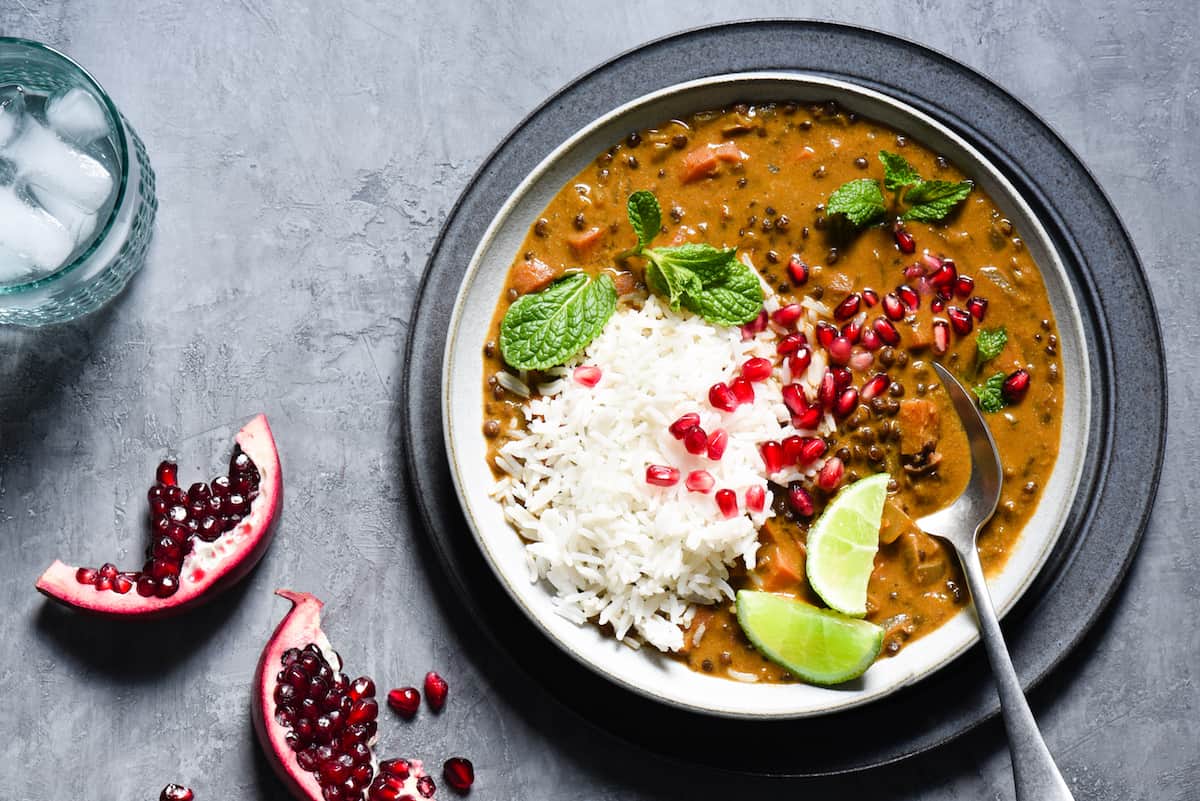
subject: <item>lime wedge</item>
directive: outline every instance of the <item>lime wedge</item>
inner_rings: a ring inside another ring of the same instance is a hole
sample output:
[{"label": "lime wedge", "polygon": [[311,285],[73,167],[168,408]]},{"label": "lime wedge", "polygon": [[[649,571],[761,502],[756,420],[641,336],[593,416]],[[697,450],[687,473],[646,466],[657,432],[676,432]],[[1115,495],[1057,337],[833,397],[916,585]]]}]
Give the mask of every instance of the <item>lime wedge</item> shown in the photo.
[{"label": "lime wedge", "polygon": [[737,616],[743,631],[760,652],[795,675],[811,683],[828,685],[841,683],[862,675],[873,662],[881,649],[884,632],[882,628],[870,622],[846,617],[834,611],[818,608],[791,597],[758,591],[742,590],[737,593]]},{"label": "lime wedge", "polygon": [[883,507],[887,496],[888,474],[880,473],[850,484],[833,499],[816,522],[810,527],[807,538],[806,572],[811,587],[830,608],[851,616],[862,617],[866,614],[867,588],[878,546]]}]

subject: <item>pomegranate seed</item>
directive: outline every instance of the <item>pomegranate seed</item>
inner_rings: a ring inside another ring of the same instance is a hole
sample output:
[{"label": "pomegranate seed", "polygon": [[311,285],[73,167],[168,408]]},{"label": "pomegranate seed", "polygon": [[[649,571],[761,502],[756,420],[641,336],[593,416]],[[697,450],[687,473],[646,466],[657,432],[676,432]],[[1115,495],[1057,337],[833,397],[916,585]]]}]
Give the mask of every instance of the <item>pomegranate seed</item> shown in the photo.
[{"label": "pomegranate seed", "polygon": [[778,325],[786,329],[792,328],[803,313],[803,307],[797,303],[793,303],[782,307],[774,312],[771,316],[773,321]]},{"label": "pomegranate seed", "polygon": [[987,308],[988,301],[981,297],[973,297],[966,302],[967,309],[978,322],[982,322]]},{"label": "pomegranate seed", "polygon": [[707,449],[708,439],[706,432],[700,426],[694,426],[686,432],[683,439],[684,446],[688,452],[694,455],[699,455],[705,453]]},{"label": "pomegranate seed", "polygon": [[896,289],[896,294],[906,307],[908,311],[916,311],[919,307],[920,300],[917,291],[906,285],[902,285]]},{"label": "pomegranate seed", "polygon": [[876,306],[878,304],[880,299],[878,294],[872,289],[863,289],[862,296],[863,303],[869,308]]},{"label": "pomegranate seed", "polygon": [[761,513],[765,508],[765,488],[759,485],[755,485],[747,489],[745,499],[747,510],[753,513]]},{"label": "pomegranate seed", "polygon": [[762,381],[770,377],[773,367],[772,363],[767,359],[759,357],[748,359],[741,367],[741,376],[749,381],[755,382]]},{"label": "pomegranate seed", "polygon": [[112,590],[118,594],[126,594],[134,587],[134,580],[127,575],[120,574],[112,579]]},{"label": "pomegranate seed", "polygon": [[873,326],[874,330],[882,342],[888,345],[895,345],[899,343],[900,339],[900,335],[892,323],[886,318],[881,316],[877,318]]},{"label": "pomegranate seed", "polygon": [[858,390],[851,388],[847,388],[838,396],[834,410],[835,417],[846,417],[857,407],[859,396]]},{"label": "pomegranate seed", "polygon": [[973,326],[973,320],[971,314],[966,310],[951,306],[947,312],[952,326],[956,333],[960,335],[965,335],[969,334]]},{"label": "pomegranate seed", "polygon": [[878,335],[873,328],[866,328],[863,332],[861,338],[861,344],[870,351],[874,351],[881,347],[882,343]]},{"label": "pomegranate seed", "polygon": [[817,483],[824,491],[832,491],[840,484],[844,473],[844,466],[842,460],[835,456],[827,460],[822,466],[817,477]]},{"label": "pomegranate seed", "polygon": [[791,420],[793,427],[803,430],[815,430],[818,426],[820,422],[822,413],[820,406],[813,406],[798,415],[793,415]]},{"label": "pomegranate seed", "polygon": [[954,285],[954,293],[960,298],[964,299],[971,295],[974,287],[974,280],[970,276],[960,275]]},{"label": "pomegranate seed", "polygon": [[457,791],[462,792],[469,790],[474,781],[474,769],[470,760],[460,757],[453,757],[445,762],[443,766],[443,774],[448,784]]},{"label": "pomegranate seed", "polygon": [[428,705],[436,712],[440,712],[445,706],[448,689],[448,684],[438,673],[431,671],[426,674],[424,681],[424,691]]},{"label": "pomegranate seed", "polygon": [[98,574],[96,570],[91,568],[81,567],[76,570],[76,579],[79,583],[87,585],[94,584]]},{"label": "pomegranate seed", "polygon": [[906,280],[911,281],[916,281],[923,278],[925,275],[925,268],[919,264],[912,264],[904,269],[903,274]]},{"label": "pomegranate seed", "polygon": [[945,260],[940,267],[928,276],[930,284],[939,289],[952,289],[957,280],[957,272],[953,262],[949,260]]},{"label": "pomegranate seed", "polygon": [[728,412],[736,410],[739,404],[738,400],[731,388],[727,385],[723,383],[717,383],[712,386],[709,391],[709,402],[714,408]]},{"label": "pomegranate seed", "polygon": [[668,430],[675,439],[679,440],[683,439],[688,430],[698,426],[700,422],[700,416],[696,413],[686,413],[679,418],[669,426]]},{"label": "pomegranate seed", "polygon": [[830,343],[841,333],[836,327],[824,321],[820,321],[816,327],[816,333],[819,344],[824,348],[828,348]]},{"label": "pomegranate seed", "polygon": [[646,482],[649,484],[666,487],[674,486],[680,480],[680,472],[676,468],[660,465],[649,465],[646,469]]},{"label": "pomegranate seed", "polygon": [[809,277],[809,267],[797,256],[792,256],[787,266],[787,270],[792,282],[798,286],[805,284]]},{"label": "pomegranate seed", "polygon": [[901,253],[907,254],[911,254],[915,252],[916,246],[915,240],[913,236],[901,227],[897,226],[894,230],[894,235],[897,247]]},{"label": "pomegranate seed", "polygon": [[835,367],[830,369],[835,381],[835,388],[839,391],[848,387],[852,380],[852,375],[850,371],[843,367]]},{"label": "pomegranate seed", "polygon": [[936,354],[943,354],[949,349],[950,339],[950,331],[948,323],[944,320],[935,320],[933,324],[933,348]]},{"label": "pomegranate seed", "polygon": [[760,453],[765,467],[768,474],[774,474],[780,471],[784,467],[782,445],[777,441],[771,440],[763,443],[760,447]]},{"label": "pomegranate seed", "polygon": [[418,712],[420,701],[419,691],[413,686],[389,690],[387,697],[387,704],[394,711],[407,719],[413,718]]},{"label": "pomegranate seed", "polygon": [[886,316],[893,320],[899,320],[903,318],[905,314],[904,305],[896,293],[889,293],[883,297],[883,309]]},{"label": "pomegranate seed", "polygon": [[376,693],[376,688],[372,679],[364,676],[358,678],[351,682],[347,690],[347,694],[353,701],[357,701],[366,698],[374,697]]},{"label": "pomegranate seed", "polygon": [[728,432],[723,429],[717,429],[709,436],[707,444],[707,455],[710,460],[716,461],[721,459],[727,447],[729,438]]},{"label": "pomegranate seed", "polygon": [[591,388],[596,386],[599,382],[601,378],[601,371],[598,367],[585,365],[574,368],[573,377],[576,382],[585,387]]},{"label": "pomegranate seed", "polygon": [[800,414],[809,407],[809,405],[799,385],[792,383],[784,386],[781,391],[783,401],[792,414]]},{"label": "pomegranate seed", "polygon": [[841,332],[841,336],[846,339],[852,344],[858,343],[860,339],[864,320],[865,320],[865,312],[842,326]]},{"label": "pomegranate seed", "polygon": [[925,250],[920,258],[922,263],[928,272],[933,272],[942,267],[943,263],[943,260],[932,254],[927,250]]},{"label": "pomegranate seed", "polygon": [[851,293],[835,307],[834,312],[835,319],[840,320],[846,320],[858,313],[861,301],[861,296],[856,293]]},{"label": "pomegranate seed", "polygon": [[776,350],[779,355],[786,355],[795,352],[807,345],[807,339],[803,333],[793,333],[784,337],[777,343]]},{"label": "pomegranate seed", "polygon": [[1018,369],[1009,375],[1005,380],[1002,385],[1001,391],[1004,398],[1008,403],[1013,404],[1019,403],[1025,395],[1030,385],[1030,374],[1026,371],[1022,369]]},{"label": "pomegranate seed", "polygon": [[738,515],[738,506],[736,493],[730,489],[722,489],[717,491],[715,498],[718,508],[725,519],[732,519]]},{"label": "pomegranate seed", "polygon": [[936,297],[931,301],[930,308],[934,314],[941,313],[945,307],[945,303],[943,299],[939,297]]},{"label": "pomegranate seed", "polygon": [[740,377],[733,380],[730,384],[730,388],[737,400],[739,404],[752,404],[755,398],[755,392],[753,386],[750,381],[743,377]]},{"label": "pomegranate seed", "polygon": [[765,309],[760,309],[758,316],[752,321],[741,326],[742,336],[743,340],[748,340],[753,339],[757,334],[766,330],[768,322],[768,316]]},{"label": "pomegranate seed", "polygon": [[822,377],[818,392],[818,399],[822,407],[829,408],[833,405],[834,400],[837,389],[834,376],[831,371],[827,370]]},{"label": "pomegranate seed", "polygon": [[824,439],[817,437],[807,437],[803,440],[800,452],[798,464],[802,466],[810,465],[823,455],[826,451],[828,446]]},{"label": "pomegranate seed", "polygon": [[890,382],[888,376],[883,373],[878,373],[865,383],[862,388],[860,395],[864,401],[868,401],[878,396],[887,389]]},{"label": "pomegranate seed", "polygon": [[350,711],[345,717],[346,725],[351,725],[359,723],[366,723],[375,720],[378,715],[378,704],[376,700],[372,698],[365,698],[355,702],[354,701]]},{"label": "pomegranate seed", "polygon": [[849,361],[849,364],[852,369],[859,372],[865,372],[873,365],[875,357],[870,351],[856,348]]},{"label": "pomegranate seed", "polygon": [[797,435],[793,435],[786,438],[782,441],[783,457],[785,464],[797,464],[800,458],[804,439]]},{"label": "pomegranate seed", "polygon": [[715,483],[713,476],[707,470],[696,470],[689,473],[686,479],[685,485],[689,492],[697,492],[706,494],[711,491]]},{"label": "pomegranate seed", "polygon": [[169,487],[177,486],[177,478],[178,468],[176,463],[168,461],[163,461],[159,465],[156,471],[156,478],[159,484]]},{"label": "pomegranate seed", "polygon": [[193,791],[189,788],[172,783],[165,786],[161,792],[160,797],[160,801],[193,801],[194,797]]},{"label": "pomegranate seed", "polygon": [[788,502],[791,508],[798,514],[804,517],[811,517],[814,512],[814,503],[811,494],[798,481],[794,481],[789,484],[788,493]]},{"label": "pomegranate seed", "polygon": [[803,346],[789,357],[788,364],[793,378],[797,378],[802,373],[806,370],[811,362],[811,351],[807,346]]},{"label": "pomegranate seed", "polygon": [[436,785],[432,778],[426,775],[417,779],[416,786],[418,792],[422,797],[427,799],[432,797],[436,790]]},{"label": "pomegranate seed", "polygon": [[832,341],[828,347],[828,352],[832,363],[837,364],[845,364],[848,360],[851,354],[852,346],[851,342],[843,336],[838,336]]}]

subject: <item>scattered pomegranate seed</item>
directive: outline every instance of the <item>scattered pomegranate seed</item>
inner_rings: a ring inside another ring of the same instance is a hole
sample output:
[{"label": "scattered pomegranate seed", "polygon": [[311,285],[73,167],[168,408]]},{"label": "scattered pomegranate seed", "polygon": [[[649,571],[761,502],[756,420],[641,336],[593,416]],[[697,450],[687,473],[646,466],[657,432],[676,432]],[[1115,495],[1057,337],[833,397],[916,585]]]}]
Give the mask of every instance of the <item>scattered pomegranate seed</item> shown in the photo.
[{"label": "scattered pomegranate seed", "polygon": [[901,253],[907,254],[911,254],[915,252],[916,246],[915,240],[913,236],[903,228],[902,224],[897,224],[894,228],[893,232],[897,247]]},{"label": "scattered pomegranate seed", "polygon": [[846,363],[849,359],[852,349],[852,343],[842,335],[834,338],[828,347],[828,352],[832,363],[841,365]]},{"label": "scattered pomegranate seed", "polygon": [[765,467],[768,474],[775,474],[784,468],[782,445],[777,441],[771,440],[763,443],[760,447],[760,453]]},{"label": "scattered pomegranate seed", "polygon": [[803,430],[815,430],[820,423],[822,412],[820,406],[811,406],[803,412],[797,415],[793,415],[791,420],[793,427]]},{"label": "scattered pomegranate seed", "polygon": [[889,293],[883,297],[883,309],[886,316],[893,320],[899,320],[903,318],[905,314],[904,305],[896,293]]},{"label": "scattered pomegranate seed", "polygon": [[401,758],[382,761],[379,764],[380,773],[402,780],[408,779],[411,774],[412,766],[408,760]]},{"label": "scattered pomegranate seed", "polygon": [[906,267],[903,272],[905,279],[909,281],[916,281],[924,277],[926,272],[925,268],[920,264],[913,264]]},{"label": "scattered pomegranate seed", "polygon": [[737,516],[738,512],[737,495],[732,489],[722,489],[717,491],[715,498],[718,507],[722,515],[727,519],[731,519]]},{"label": "scattered pomegranate seed", "polygon": [[938,289],[952,291],[957,281],[957,271],[953,261],[948,259],[943,261],[942,265],[929,276],[929,282]]},{"label": "scattered pomegranate seed", "polygon": [[673,486],[678,483],[680,477],[680,473],[678,469],[672,467],[661,465],[648,465],[646,469],[646,482],[653,485],[665,487]]},{"label": "scattered pomegranate seed", "polygon": [[694,426],[685,433],[683,440],[684,445],[687,451],[694,455],[699,455],[705,453],[707,449],[708,439],[706,432],[700,426]]},{"label": "scattered pomegranate seed", "polygon": [[1022,369],[1018,369],[1009,375],[1005,380],[1002,385],[1001,391],[1004,398],[1008,403],[1013,404],[1019,403],[1025,395],[1029,387],[1031,378],[1029,373]]},{"label": "scattered pomegranate seed", "polygon": [[788,364],[793,378],[797,378],[802,373],[806,370],[811,362],[811,351],[806,345],[799,348],[789,357]]},{"label": "scattered pomegranate seed", "polygon": [[682,440],[689,429],[699,426],[700,420],[700,416],[696,413],[686,413],[679,418],[669,426],[669,431],[675,439]]},{"label": "scattered pomegranate seed", "polygon": [[707,470],[696,470],[690,472],[686,478],[685,483],[686,488],[691,492],[697,492],[706,494],[711,491],[715,483],[713,476]]},{"label": "scattered pomegranate seed", "polygon": [[801,348],[807,346],[807,339],[805,335],[801,333],[791,333],[780,339],[776,346],[777,353],[781,355],[785,355],[796,352]]},{"label": "scattered pomegranate seed", "polygon": [[445,762],[443,766],[443,774],[448,784],[455,790],[459,792],[465,792],[471,788],[475,778],[473,766],[470,760],[460,757],[453,757]]},{"label": "scattered pomegranate seed", "polygon": [[744,377],[740,377],[733,380],[730,384],[730,388],[737,400],[739,404],[753,404],[755,397],[755,392],[752,383]]},{"label": "scattered pomegranate seed", "polygon": [[860,395],[864,401],[868,401],[880,395],[886,390],[890,383],[889,378],[886,373],[878,373],[863,385]]},{"label": "scattered pomegranate seed", "polygon": [[784,403],[792,414],[800,414],[809,407],[808,402],[798,384],[793,383],[783,386],[781,392]]},{"label": "scattered pomegranate seed", "polygon": [[164,461],[158,465],[156,473],[156,479],[158,483],[165,487],[172,487],[177,486],[177,480],[178,468],[176,463],[168,461]]},{"label": "scattered pomegranate seed", "polygon": [[934,314],[941,313],[945,308],[945,302],[939,297],[935,297],[931,302],[930,309]]},{"label": "scattered pomegranate seed", "polygon": [[581,385],[589,388],[594,387],[599,383],[602,375],[600,368],[594,366],[585,365],[574,368],[573,375],[574,380]]},{"label": "scattered pomegranate seed", "polygon": [[965,335],[969,334],[973,326],[973,320],[971,314],[967,311],[954,306],[950,306],[947,312],[952,326],[956,333],[960,335]]},{"label": "scattered pomegranate seed", "polygon": [[717,461],[721,459],[728,445],[729,437],[728,432],[723,429],[717,429],[709,436],[707,444],[707,455],[710,460]]},{"label": "scattered pomegranate seed", "polygon": [[966,308],[978,322],[982,322],[987,308],[988,301],[981,297],[971,297],[966,304]]},{"label": "scattered pomegranate seed", "polygon": [[76,572],[76,580],[82,584],[94,584],[98,574],[95,569],[84,567],[79,567]]},{"label": "scattered pomegranate seed", "polygon": [[836,456],[828,459],[822,466],[817,477],[817,483],[820,488],[826,491],[832,491],[840,484],[844,473],[844,466],[842,460]]},{"label": "scattered pomegranate seed", "polygon": [[944,320],[935,320],[933,323],[933,349],[936,354],[944,354],[949,349],[950,339],[950,329],[948,323]]},{"label": "scattered pomegranate seed", "polygon": [[792,282],[798,286],[805,284],[809,277],[809,267],[797,256],[792,256],[787,266],[787,270]]},{"label": "scattered pomegranate seed", "polygon": [[830,344],[840,333],[839,329],[831,324],[824,321],[819,321],[816,327],[816,335],[819,343],[823,348],[828,348]]},{"label": "scattered pomegranate seed", "polygon": [[834,377],[832,371],[826,370],[823,376],[818,389],[818,399],[822,407],[827,409],[832,407],[835,397],[837,389]]},{"label": "scattered pomegranate seed", "polygon": [[753,513],[761,513],[765,508],[765,488],[759,485],[750,486],[746,491],[745,500],[747,510]]},{"label": "scattered pomegranate seed", "polygon": [[757,334],[766,330],[768,323],[768,316],[765,309],[760,309],[758,316],[752,321],[741,326],[742,336],[743,340],[748,340],[753,339]]},{"label": "scattered pomegranate seed", "polygon": [[798,463],[802,466],[806,466],[813,463],[825,453],[828,446],[824,439],[817,437],[805,437],[802,443]]},{"label": "scattered pomegranate seed", "polygon": [[770,377],[773,367],[772,363],[768,359],[759,357],[748,359],[741,367],[741,376],[749,381],[755,382],[762,381]]},{"label": "scattered pomegranate seed", "polygon": [[878,293],[873,290],[873,289],[863,289],[862,296],[863,303],[869,308],[876,306],[880,300]]},{"label": "scattered pomegranate seed", "polygon": [[165,786],[161,792],[160,797],[160,801],[193,801],[194,797],[193,791],[189,788],[172,783]]},{"label": "scattered pomegranate seed", "polygon": [[387,703],[390,708],[406,719],[412,719],[418,711],[420,702],[420,693],[414,686],[390,690],[387,696]]},{"label": "scattered pomegranate seed", "polygon": [[859,372],[865,372],[873,365],[875,356],[869,350],[865,350],[857,347],[850,357],[849,364],[852,369]]},{"label": "scattered pomegranate seed", "polygon": [[835,307],[834,312],[835,319],[840,320],[846,320],[858,313],[861,302],[861,296],[856,293],[851,293]]},{"label": "scattered pomegranate seed", "polygon": [[712,406],[717,409],[729,412],[736,410],[739,404],[738,400],[732,390],[727,384],[721,383],[717,383],[712,386],[709,391],[709,401]]},{"label": "scattered pomegranate seed", "polygon": [[433,797],[436,790],[436,786],[434,781],[431,777],[426,775],[418,778],[416,784],[417,791],[422,797],[427,799]]},{"label": "scattered pomegranate seed", "polygon": [[954,292],[960,299],[964,299],[970,296],[974,287],[974,280],[970,276],[960,275],[954,285]]},{"label": "scattered pomegranate seed", "polygon": [[870,351],[874,351],[881,347],[882,343],[878,335],[873,328],[867,328],[862,332],[861,341],[862,345]]},{"label": "scattered pomegranate seed", "polygon": [[788,502],[791,508],[798,514],[804,517],[811,517],[814,512],[814,503],[811,494],[798,481],[794,481],[789,484],[788,491]]},{"label": "scattered pomegranate seed", "polygon": [[921,261],[927,271],[931,273],[942,267],[943,263],[943,260],[932,254],[927,250],[925,250],[920,258]]},{"label": "scattered pomegranate seed", "polygon": [[803,438],[797,435],[793,435],[786,438],[782,441],[783,457],[785,464],[794,464],[798,463],[803,445]]},{"label": "scattered pomegranate seed", "polygon": [[424,682],[424,691],[428,705],[436,712],[440,712],[445,706],[448,689],[448,684],[438,673],[431,671],[426,674]]},{"label": "scattered pomegranate seed", "polygon": [[907,309],[907,311],[915,311],[919,308],[920,300],[918,292],[912,288],[906,285],[902,285],[896,288],[896,296],[900,299]]},{"label": "scattered pomegranate seed", "polygon": [[835,388],[839,391],[848,387],[852,380],[852,374],[846,367],[835,367],[830,370],[835,380]]},{"label": "scattered pomegranate seed", "polygon": [[838,397],[833,411],[836,417],[846,417],[857,407],[859,396],[858,390],[851,388],[846,388]]},{"label": "scattered pomegranate seed", "polygon": [[774,312],[771,316],[772,320],[778,325],[786,329],[792,328],[803,313],[803,307],[797,303],[793,303],[782,307]]},{"label": "scattered pomegranate seed", "polygon": [[895,345],[899,343],[900,339],[900,335],[892,323],[886,318],[881,316],[876,319],[873,328],[881,341],[888,345]]},{"label": "scattered pomegranate seed", "polygon": [[852,345],[859,342],[865,318],[865,312],[853,319],[842,325],[841,336],[849,341]]}]

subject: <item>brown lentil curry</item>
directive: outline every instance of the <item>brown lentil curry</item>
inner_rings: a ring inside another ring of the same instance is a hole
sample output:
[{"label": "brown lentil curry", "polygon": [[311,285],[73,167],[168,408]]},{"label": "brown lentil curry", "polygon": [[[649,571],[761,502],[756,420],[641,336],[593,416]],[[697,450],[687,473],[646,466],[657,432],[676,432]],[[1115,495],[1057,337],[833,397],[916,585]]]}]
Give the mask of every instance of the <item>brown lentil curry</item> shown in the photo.
[{"label": "brown lentil curry", "polygon": [[[500,320],[517,296],[540,289],[569,269],[610,273],[623,300],[635,302],[646,290],[639,260],[618,261],[615,256],[635,242],[624,211],[627,197],[636,190],[652,190],[664,207],[660,242],[701,242],[745,253],[786,304],[808,295],[832,308],[852,293],[882,297],[907,282],[903,271],[927,251],[951,262],[975,284],[969,294],[987,299],[985,319],[971,324],[1007,327],[1008,343],[984,372],[1026,370],[1032,378],[1022,401],[987,416],[1001,455],[1006,480],[998,513],[980,535],[979,550],[986,571],[998,571],[1035,507],[1057,457],[1061,410],[1056,325],[1041,277],[1018,232],[993,200],[977,187],[946,220],[904,223],[900,235],[892,225],[875,225],[855,234],[824,214],[828,195],[847,180],[880,175],[877,153],[885,148],[903,155],[924,177],[956,182],[967,178],[942,157],[902,133],[829,104],[807,105],[780,103],[705,111],[631,134],[605,152],[557,194],[531,229],[512,267],[485,343],[484,430],[491,443],[489,465],[512,427],[522,425],[521,399],[500,387],[494,375],[507,369],[496,345]],[[958,563],[945,545],[917,530],[910,520],[947,505],[965,486],[969,467],[963,430],[929,363],[935,357],[963,378],[974,378],[975,336],[952,335],[945,353],[933,353],[933,321],[965,301],[951,291],[936,315],[928,297],[894,324],[902,340],[877,351],[876,364],[853,379],[857,387],[878,371],[887,371],[888,389],[841,420],[828,452],[843,459],[846,482],[885,470],[892,476],[879,549],[868,589],[868,619],[886,628],[882,657],[896,654],[906,643],[937,628],[968,602]],[[822,605],[804,578],[805,540],[809,521],[788,506],[786,491],[775,491],[776,514],[761,530],[757,567],[733,575],[733,586],[771,590]],[[722,676],[730,669],[768,682],[789,681],[791,676],[757,652],[741,632],[730,604],[699,609],[679,657],[695,670]],[[800,284],[787,268],[793,260],[808,267],[808,279]],[[817,514],[832,495],[814,489]],[[916,242],[916,253],[905,251],[904,235]],[[698,645],[693,635],[703,623],[704,633]],[[866,308],[873,321],[881,307]]]}]

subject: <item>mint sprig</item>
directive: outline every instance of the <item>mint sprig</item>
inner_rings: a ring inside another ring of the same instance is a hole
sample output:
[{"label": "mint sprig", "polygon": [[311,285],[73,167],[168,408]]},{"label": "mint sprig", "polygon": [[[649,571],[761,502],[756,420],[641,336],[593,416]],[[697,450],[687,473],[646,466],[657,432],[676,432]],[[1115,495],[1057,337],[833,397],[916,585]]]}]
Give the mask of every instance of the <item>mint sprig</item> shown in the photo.
[{"label": "mint sprig", "polygon": [[968,196],[973,187],[972,181],[952,182],[922,179],[915,167],[902,156],[885,150],[879,152],[879,159],[885,169],[882,187],[877,179],[861,178],[844,183],[831,194],[826,206],[828,214],[844,216],[853,227],[861,228],[877,221],[890,210],[883,193],[883,189],[893,194],[890,208],[903,220],[935,221],[943,219]]},{"label": "mint sprig", "polygon": [[619,257],[639,256],[646,259],[646,283],[651,290],[666,297],[672,310],[687,308],[714,324],[728,326],[741,325],[755,318],[761,309],[764,298],[760,280],[755,272],[737,258],[736,248],[716,248],[710,245],[693,243],[670,247],[648,247],[661,226],[661,209],[655,196],[650,191],[642,190],[632,194],[627,203],[627,214],[639,243]]},{"label": "mint sprig", "polygon": [[972,390],[978,399],[980,407],[985,413],[994,413],[999,411],[1007,405],[1003,395],[1002,387],[1006,377],[1003,372],[992,375],[983,384],[974,386]]},{"label": "mint sprig", "polygon": [[573,273],[560,278],[542,291],[522,296],[509,307],[501,323],[499,341],[501,353],[506,363],[518,369],[543,369],[564,363],[582,350],[598,335],[616,309],[617,293],[611,278],[605,273],[594,278],[584,273]]},{"label": "mint sprig", "polygon": [[1000,355],[1009,340],[1005,326],[995,328],[988,329],[980,328],[976,334],[976,373],[988,361]]}]

